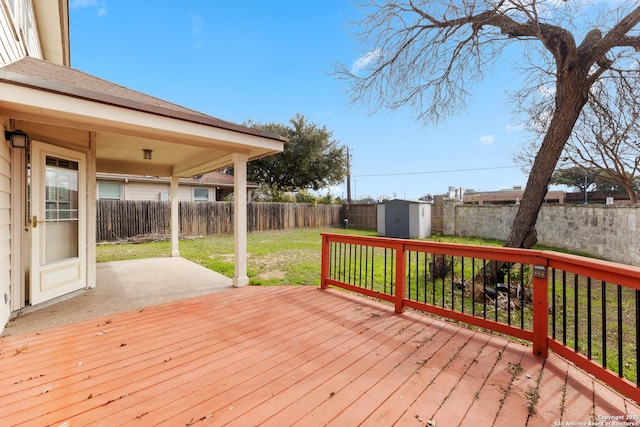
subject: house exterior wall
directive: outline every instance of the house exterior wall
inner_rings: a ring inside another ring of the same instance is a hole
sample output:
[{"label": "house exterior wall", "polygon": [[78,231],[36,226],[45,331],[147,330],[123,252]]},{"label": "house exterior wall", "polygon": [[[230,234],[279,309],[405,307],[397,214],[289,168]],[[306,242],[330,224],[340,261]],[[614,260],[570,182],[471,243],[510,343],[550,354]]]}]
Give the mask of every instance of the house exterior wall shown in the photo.
[{"label": "house exterior wall", "polygon": [[[11,293],[10,285],[11,281],[11,186],[10,170],[11,169],[9,144],[3,138],[0,144],[0,332],[8,320],[11,312],[11,307],[9,301]],[[0,125],[0,130],[4,136],[5,127]]]},{"label": "house exterior wall", "polygon": [[[170,183],[164,183],[142,182],[131,181],[127,182],[120,182],[121,188],[121,200],[140,201],[161,201],[161,193],[166,193],[167,198],[170,192]],[[179,201],[195,201],[193,192],[194,186],[181,184],[178,191]],[[216,201],[215,196],[215,189],[208,186],[208,201]],[[105,182],[117,182],[119,181],[102,181]],[[100,193],[96,196],[100,199]],[[201,189],[206,187],[197,187]]]},{"label": "house exterior wall", "polygon": [[0,8],[0,63],[5,64],[21,58],[28,52],[29,56],[42,59],[43,58],[42,51],[36,25],[36,20],[33,5],[31,0],[0,0],[2,4]]}]

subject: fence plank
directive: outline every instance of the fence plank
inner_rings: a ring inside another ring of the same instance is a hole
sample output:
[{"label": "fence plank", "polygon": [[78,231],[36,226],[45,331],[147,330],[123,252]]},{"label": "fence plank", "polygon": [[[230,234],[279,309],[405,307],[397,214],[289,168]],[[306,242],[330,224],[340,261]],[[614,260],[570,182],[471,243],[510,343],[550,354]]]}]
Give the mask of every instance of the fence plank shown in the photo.
[{"label": "fence plank", "polygon": [[[170,230],[170,202],[148,201],[97,200],[97,241],[115,241],[146,234],[168,234]],[[247,211],[247,226],[249,232],[301,228],[317,228],[339,226],[344,216],[343,206],[337,205],[278,203],[249,203]],[[233,233],[233,202],[179,202],[179,228],[181,236],[200,236]]]},{"label": "fence plank", "polygon": [[377,204],[352,204],[347,207],[345,206],[346,217],[348,220],[350,227],[355,228],[377,230]]}]

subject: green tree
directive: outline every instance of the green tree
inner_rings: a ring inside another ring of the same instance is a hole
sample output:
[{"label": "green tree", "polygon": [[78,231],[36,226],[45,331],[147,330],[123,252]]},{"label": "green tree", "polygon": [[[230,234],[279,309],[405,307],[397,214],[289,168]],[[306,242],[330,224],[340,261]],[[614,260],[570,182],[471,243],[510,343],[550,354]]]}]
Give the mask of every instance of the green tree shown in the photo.
[{"label": "green tree", "polygon": [[604,78],[624,78],[639,71],[633,59],[640,49],[640,40],[636,27],[640,21],[640,8],[637,2],[620,2],[619,10],[610,10],[610,2],[599,2],[589,6],[577,1],[536,0],[372,0],[362,5],[365,18],[355,24],[359,31],[357,35],[368,53],[356,68],[338,64],[335,73],[349,83],[353,102],[363,102],[375,110],[383,108],[397,109],[406,106],[414,108],[420,121],[436,121],[464,107],[470,93],[469,85],[480,80],[507,49],[512,59],[520,58],[525,63],[522,69],[528,73],[525,86],[513,103],[528,112],[544,112],[546,126],[529,174],[528,182],[505,245],[512,247],[531,247],[536,241],[535,224],[554,170],[584,106],[590,98],[592,85]]},{"label": "green tree", "polygon": [[333,139],[333,133],[324,126],[319,126],[308,121],[306,117],[297,113],[287,124],[273,123],[263,124],[249,121],[246,125],[255,128],[274,132],[289,139],[284,146],[284,151],[280,153],[249,162],[247,168],[247,179],[261,185],[268,187],[274,195],[283,192],[295,192],[308,189],[317,190],[342,182],[346,174],[347,157],[345,148],[338,146],[338,142]]},{"label": "green tree", "polygon": [[[567,187],[574,188],[584,194],[596,192],[608,195],[616,195],[628,193],[626,187],[611,179],[607,171],[596,167],[589,168],[573,166],[571,167],[560,168],[555,171],[550,182],[553,185],[562,185]],[[632,188],[638,188],[638,180],[637,177],[629,182]]]},{"label": "green tree", "polygon": [[552,176],[550,184],[555,185],[561,185],[577,189],[583,193],[587,192],[596,185],[596,177],[598,173],[597,170],[588,170],[578,167],[570,167],[556,170]]}]

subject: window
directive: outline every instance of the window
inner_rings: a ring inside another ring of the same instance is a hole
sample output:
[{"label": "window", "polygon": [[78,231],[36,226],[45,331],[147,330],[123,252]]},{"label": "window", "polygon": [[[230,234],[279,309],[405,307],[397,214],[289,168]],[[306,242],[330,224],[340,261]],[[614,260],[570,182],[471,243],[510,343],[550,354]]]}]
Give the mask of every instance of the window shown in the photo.
[{"label": "window", "polygon": [[45,185],[45,219],[48,225],[45,229],[46,237],[46,251],[45,262],[49,263],[77,257],[78,253],[78,218],[79,212],[78,189],[78,162],[69,160],[46,156]]},{"label": "window", "polygon": [[200,187],[194,187],[193,192],[193,200],[196,201],[208,201],[209,199],[209,192],[208,188]]},{"label": "window", "polygon": [[100,181],[98,184],[98,199],[122,200],[122,188],[121,183],[117,182],[104,181]]}]

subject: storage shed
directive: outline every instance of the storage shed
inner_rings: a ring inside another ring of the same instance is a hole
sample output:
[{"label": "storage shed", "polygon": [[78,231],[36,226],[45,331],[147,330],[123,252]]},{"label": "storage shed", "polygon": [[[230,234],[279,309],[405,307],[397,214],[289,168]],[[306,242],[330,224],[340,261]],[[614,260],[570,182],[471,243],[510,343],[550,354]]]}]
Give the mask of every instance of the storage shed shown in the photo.
[{"label": "storage shed", "polygon": [[379,236],[398,238],[424,238],[431,235],[431,204],[427,202],[415,200],[411,200],[393,199],[379,204],[377,210],[377,229]]}]

